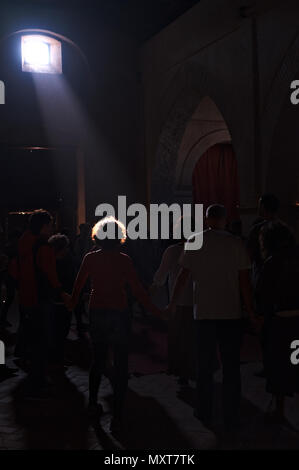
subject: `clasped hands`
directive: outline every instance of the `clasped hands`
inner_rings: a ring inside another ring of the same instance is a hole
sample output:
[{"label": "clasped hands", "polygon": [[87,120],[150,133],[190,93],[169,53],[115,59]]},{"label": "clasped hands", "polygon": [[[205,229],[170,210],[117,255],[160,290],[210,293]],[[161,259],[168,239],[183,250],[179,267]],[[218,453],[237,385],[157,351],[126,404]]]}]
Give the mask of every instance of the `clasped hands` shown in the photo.
[{"label": "clasped hands", "polygon": [[62,292],[61,295],[63,301],[66,308],[70,311],[72,311],[74,308],[75,307],[73,299],[71,295],[65,292]]}]

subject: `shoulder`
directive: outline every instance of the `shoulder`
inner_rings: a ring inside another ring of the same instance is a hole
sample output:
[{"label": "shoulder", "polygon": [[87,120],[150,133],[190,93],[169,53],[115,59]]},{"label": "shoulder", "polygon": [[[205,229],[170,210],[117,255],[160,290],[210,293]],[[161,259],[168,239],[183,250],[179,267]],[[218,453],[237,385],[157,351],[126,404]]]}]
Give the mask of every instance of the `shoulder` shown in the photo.
[{"label": "shoulder", "polygon": [[212,230],[210,231],[212,235],[214,235],[218,237],[220,237],[227,240],[231,240],[231,241],[239,237],[237,237],[230,232],[226,230],[222,230],[218,229],[220,230]]},{"label": "shoulder", "polygon": [[214,232],[216,233],[215,242],[215,244],[223,246],[225,250],[228,250],[231,254],[235,253],[239,256],[247,256],[247,250],[246,245],[242,238],[230,233],[231,232],[223,231]]},{"label": "shoulder", "polygon": [[120,251],[115,253],[116,258],[120,260],[123,264],[133,264],[132,258],[127,254]]},{"label": "shoulder", "polygon": [[219,231],[218,235],[224,240],[227,240],[227,242],[233,244],[237,246],[244,246],[244,242],[241,237],[238,236],[227,231]]},{"label": "shoulder", "polygon": [[88,253],[84,256],[83,261],[85,263],[91,263],[96,260],[100,255],[101,257],[101,250],[96,250],[98,251],[93,251]]},{"label": "shoulder", "polygon": [[168,258],[168,257],[170,258],[174,256],[178,256],[176,255],[184,250],[184,244],[182,243],[177,243],[167,247],[164,252],[163,256]]},{"label": "shoulder", "polygon": [[205,239],[209,237],[210,235],[211,230],[210,229],[206,229],[206,230],[195,233],[191,235],[188,239],[186,243],[194,243],[197,239],[201,239],[203,238]]},{"label": "shoulder", "polygon": [[237,237],[229,232],[224,230],[206,230],[204,233],[204,240],[210,240],[213,242],[218,243],[237,244],[238,240],[242,240],[238,237]]},{"label": "shoulder", "polygon": [[171,270],[178,262],[181,256],[184,252],[184,243],[176,243],[166,248],[163,254],[160,266],[165,269],[167,270]]}]

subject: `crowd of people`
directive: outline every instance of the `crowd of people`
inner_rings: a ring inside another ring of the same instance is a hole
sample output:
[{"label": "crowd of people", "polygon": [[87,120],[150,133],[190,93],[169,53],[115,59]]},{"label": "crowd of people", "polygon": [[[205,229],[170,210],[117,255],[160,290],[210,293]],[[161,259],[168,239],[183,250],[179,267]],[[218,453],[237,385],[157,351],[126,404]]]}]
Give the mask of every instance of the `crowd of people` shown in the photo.
[{"label": "crowd of people", "polygon": [[[259,200],[259,217],[254,223],[247,240],[241,236],[239,222],[231,231],[227,230],[226,208],[219,204],[214,204],[207,208],[204,234],[196,234],[188,240],[179,239],[164,251],[160,265],[150,280],[141,274],[126,250],[126,228],[115,218],[104,218],[93,226],[83,223],[73,246],[65,233],[54,233],[53,219],[47,211],[37,210],[31,214],[27,231],[11,237],[9,249],[2,249],[0,268],[1,285],[5,285],[6,296],[1,305],[1,328],[9,327],[9,309],[17,289],[20,316],[15,355],[28,372],[24,393],[27,398],[47,398],[48,389],[47,374],[49,362],[63,369],[65,342],[70,330],[71,320],[74,312],[79,337],[88,331],[93,353],[89,377],[89,401],[88,412],[93,416],[99,416],[104,411],[97,398],[102,376],[107,373],[107,363],[112,367],[109,376],[114,391],[112,431],[120,431],[128,382],[128,362],[132,316],[132,298],[136,299],[145,311],[161,318],[168,324],[168,373],[175,375],[182,386],[195,378],[197,399],[194,415],[209,428],[213,423],[213,374],[221,363],[223,374],[223,419],[226,429],[237,429],[240,423],[241,382],[240,359],[242,340],[248,324],[259,338],[264,368],[257,374],[266,378],[266,389],[275,398],[275,407],[266,414],[270,422],[283,423],[285,398],[299,391],[299,372],[290,360],[290,346],[293,340],[299,339],[299,254],[292,230],[278,218],[279,202],[274,195],[265,194]],[[152,293],[168,284],[169,302],[165,309],[158,308],[152,301]],[[204,237],[201,250],[188,250],[188,243],[194,243],[193,237]],[[84,324],[84,311],[88,311],[89,325]],[[105,238],[104,234],[112,231],[116,234],[114,238]]]}]

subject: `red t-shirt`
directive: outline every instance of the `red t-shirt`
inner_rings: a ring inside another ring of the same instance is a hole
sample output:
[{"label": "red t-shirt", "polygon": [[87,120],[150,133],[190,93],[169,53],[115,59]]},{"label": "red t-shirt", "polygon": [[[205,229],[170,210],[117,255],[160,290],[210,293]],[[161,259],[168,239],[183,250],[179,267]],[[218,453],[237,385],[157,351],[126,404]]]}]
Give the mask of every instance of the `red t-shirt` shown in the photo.
[{"label": "red t-shirt", "polygon": [[[18,247],[18,257],[13,259],[9,268],[10,274],[18,281],[19,297],[20,306],[31,307],[38,305],[38,297],[36,275],[35,271],[33,250],[38,238],[29,231],[26,231],[19,240]],[[61,285],[58,279],[56,269],[56,260],[53,248],[47,244],[39,246],[36,256],[36,263],[39,268],[47,278],[50,285],[53,289],[60,289]]]},{"label": "red t-shirt", "polygon": [[123,311],[128,305],[126,286],[130,288],[132,293],[145,308],[155,314],[159,314],[159,310],[154,305],[139,280],[130,257],[116,250],[100,250],[87,254],[84,258],[76,280],[73,292],[73,302],[77,302],[81,291],[88,278],[91,282],[91,286],[90,309],[113,309]]}]

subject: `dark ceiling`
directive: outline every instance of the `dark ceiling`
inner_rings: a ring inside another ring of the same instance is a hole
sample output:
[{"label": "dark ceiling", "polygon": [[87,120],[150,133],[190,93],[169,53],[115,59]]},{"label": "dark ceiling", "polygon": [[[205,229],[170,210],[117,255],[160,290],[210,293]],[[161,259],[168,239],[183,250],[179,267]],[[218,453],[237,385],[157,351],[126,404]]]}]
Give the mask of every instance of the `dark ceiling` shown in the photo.
[{"label": "dark ceiling", "polygon": [[114,14],[119,15],[119,19],[125,20],[129,29],[139,40],[144,41],[148,39],[157,33],[200,1],[198,0],[112,0],[108,0],[106,8],[110,9]]},{"label": "dark ceiling", "polygon": [[41,8],[45,7],[48,8],[70,8],[73,10],[80,10],[91,13],[93,16],[97,14],[106,15],[107,21],[111,22],[131,35],[141,42],[145,41],[157,33],[200,1],[201,0],[8,0],[0,0],[2,5],[7,4],[12,7],[16,5],[24,7],[25,2],[28,9],[36,7]]}]

